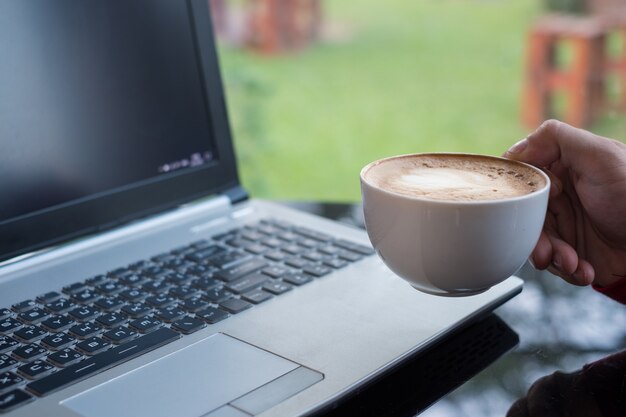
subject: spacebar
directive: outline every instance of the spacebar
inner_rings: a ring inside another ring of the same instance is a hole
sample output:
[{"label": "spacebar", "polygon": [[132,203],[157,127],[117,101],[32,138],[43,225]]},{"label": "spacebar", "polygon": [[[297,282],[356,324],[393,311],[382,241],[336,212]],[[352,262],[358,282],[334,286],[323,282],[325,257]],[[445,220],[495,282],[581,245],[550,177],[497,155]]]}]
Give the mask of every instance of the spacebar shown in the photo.
[{"label": "spacebar", "polygon": [[27,389],[37,395],[42,396],[49,394],[66,386],[75,383],[88,377],[98,372],[101,372],[114,366],[157,348],[181,337],[179,333],[167,328],[161,328],[151,333],[116,347],[75,364],[27,385]]}]

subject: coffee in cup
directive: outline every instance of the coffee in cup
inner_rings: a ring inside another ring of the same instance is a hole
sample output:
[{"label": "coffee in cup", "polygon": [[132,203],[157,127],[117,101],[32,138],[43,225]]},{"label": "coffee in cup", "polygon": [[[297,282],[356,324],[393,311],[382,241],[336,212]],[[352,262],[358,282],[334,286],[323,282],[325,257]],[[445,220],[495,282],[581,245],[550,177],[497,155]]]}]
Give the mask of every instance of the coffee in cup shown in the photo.
[{"label": "coffee in cup", "polygon": [[549,189],[549,178],[540,170],[527,164],[496,157],[470,154],[432,153],[405,155],[383,159],[367,165],[361,172],[361,183],[366,226],[371,242],[379,255],[390,269],[420,290],[439,295],[468,295],[482,292],[513,274],[526,261],[537,241],[545,218]]}]

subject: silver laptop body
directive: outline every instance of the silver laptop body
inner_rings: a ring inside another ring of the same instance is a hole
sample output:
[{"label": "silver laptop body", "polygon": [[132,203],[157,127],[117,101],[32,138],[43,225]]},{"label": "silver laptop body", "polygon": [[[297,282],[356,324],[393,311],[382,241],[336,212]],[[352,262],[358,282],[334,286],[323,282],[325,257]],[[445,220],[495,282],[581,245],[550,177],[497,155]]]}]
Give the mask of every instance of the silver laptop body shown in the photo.
[{"label": "silver laptop body", "polygon": [[[234,230],[250,230],[264,224],[285,227],[318,248],[329,245],[352,253],[355,257],[319,277],[309,274],[307,282],[292,283],[288,290],[264,291],[267,299],[239,310],[239,301],[232,301],[229,317],[213,322],[209,319],[188,334],[163,320],[155,330],[140,332],[126,343],[113,343],[92,355],[72,344],[67,345],[84,356],[67,367],[57,366],[32,377],[14,367],[9,371],[23,380],[0,390],[0,408],[6,406],[10,416],[291,416],[310,415],[340,402],[342,398],[382,373],[428,347],[448,333],[463,326],[489,312],[521,291],[521,281],[514,276],[480,295],[462,298],[445,298],[422,294],[391,273],[376,256],[362,250],[370,245],[365,233],[361,230],[268,202],[248,199],[237,180],[234,161],[227,155],[231,137],[218,126],[227,126],[206,1],[185,2],[153,1],[152,14],[175,15],[168,7],[181,7],[189,14],[190,30],[203,40],[195,44],[207,75],[207,97],[217,137],[218,164],[227,163],[223,180],[207,178],[203,195],[192,189],[184,202],[177,195],[153,210],[137,207],[134,217],[120,216],[120,220],[99,218],[101,225],[50,236],[44,233],[55,225],[36,219],[23,223],[0,222],[4,259],[0,267],[0,308],[21,327],[3,331],[0,323],[0,334],[26,344],[15,332],[32,324],[41,327],[41,322],[30,323],[15,305],[54,291],[71,300],[72,294],[61,289],[100,275],[111,276],[121,268],[196,244],[226,246],[220,237]],[[7,11],[26,14],[34,9],[17,5],[21,3],[40,8],[46,2],[9,0]],[[285,267],[284,263],[250,252],[250,257],[264,260],[263,266],[250,271],[244,278],[270,267]],[[24,366],[36,360],[49,365],[48,354],[22,362],[9,347],[2,354]],[[115,8],[127,2],[108,0],[86,7]],[[57,0],[67,10],[87,1]],[[238,260],[226,265],[233,274],[244,261]],[[247,294],[265,287],[266,282],[256,287],[252,283]],[[40,242],[27,240],[30,235],[43,236]],[[71,382],[61,383],[53,375],[62,375]],[[244,296],[234,291],[233,300],[244,300]],[[223,312],[220,302],[209,305]],[[0,4],[0,28],[3,23],[3,10]],[[112,327],[103,329],[96,337],[100,337]],[[42,346],[43,337],[32,342]],[[26,244],[18,244],[26,233]],[[197,318],[192,312],[184,317]]]}]

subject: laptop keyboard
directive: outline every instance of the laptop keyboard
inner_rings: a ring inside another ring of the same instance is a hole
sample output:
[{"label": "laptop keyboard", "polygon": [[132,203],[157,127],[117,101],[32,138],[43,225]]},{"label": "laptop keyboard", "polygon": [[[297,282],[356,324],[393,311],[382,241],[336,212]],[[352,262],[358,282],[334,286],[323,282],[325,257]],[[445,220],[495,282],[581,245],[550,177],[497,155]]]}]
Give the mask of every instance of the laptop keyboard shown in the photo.
[{"label": "laptop keyboard", "polygon": [[100,372],[216,323],[333,272],[374,253],[370,247],[334,238],[326,234],[278,220],[263,220],[258,223],[229,231],[114,270],[0,309],[0,413],[8,411]]}]

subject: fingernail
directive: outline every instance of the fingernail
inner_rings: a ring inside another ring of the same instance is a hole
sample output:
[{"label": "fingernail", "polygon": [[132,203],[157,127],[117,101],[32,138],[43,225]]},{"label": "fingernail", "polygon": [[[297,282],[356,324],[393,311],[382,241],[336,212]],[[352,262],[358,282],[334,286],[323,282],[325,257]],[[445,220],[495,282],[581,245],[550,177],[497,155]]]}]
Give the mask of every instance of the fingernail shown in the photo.
[{"label": "fingernail", "polygon": [[561,269],[562,264],[562,260],[560,255],[556,254],[553,259],[553,263],[557,268]]},{"label": "fingernail", "polygon": [[513,154],[522,152],[527,148],[528,144],[528,140],[526,138],[519,141],[509,148],[508,153],[513,153]]}]

